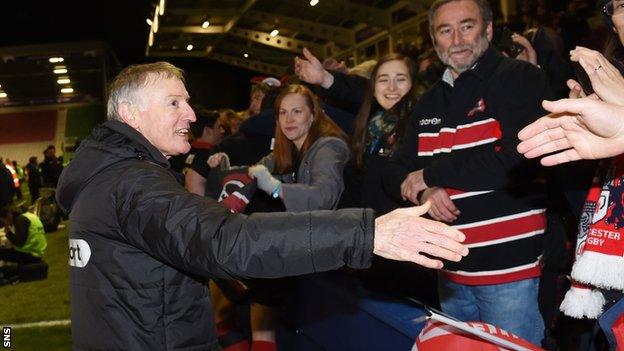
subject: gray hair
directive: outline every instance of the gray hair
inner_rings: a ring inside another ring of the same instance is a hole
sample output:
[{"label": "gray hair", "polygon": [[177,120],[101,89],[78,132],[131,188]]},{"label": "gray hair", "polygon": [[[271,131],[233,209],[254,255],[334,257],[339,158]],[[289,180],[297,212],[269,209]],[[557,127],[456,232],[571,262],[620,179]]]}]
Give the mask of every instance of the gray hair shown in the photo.
[{"label": "gray hair", "polygon": [[121,120],[119,113],[120,104],[127,103],[135,104],[144,109],[145,98],[136,94],[142,89],[156,81],[162,79],[176,78],[185,83],[183,71],[179,68],[167,62],[161,61],[155,63],[131,65],[122,70],[114,79],[110,85],[108,90],[107,107],[107,116],[108,120]]},{"label": "gray hair", "polygon": [[[481,16],[485,27],[492,22],[493,18],[492,10],[488,0],[470,0],[477,4],[480,10]],[[437,10],[442,6],[448,3],[462,0],[436,0],[431,6],[428,13],[429,29],[430,34],[433,35],[433,22],[434,16]]]}]

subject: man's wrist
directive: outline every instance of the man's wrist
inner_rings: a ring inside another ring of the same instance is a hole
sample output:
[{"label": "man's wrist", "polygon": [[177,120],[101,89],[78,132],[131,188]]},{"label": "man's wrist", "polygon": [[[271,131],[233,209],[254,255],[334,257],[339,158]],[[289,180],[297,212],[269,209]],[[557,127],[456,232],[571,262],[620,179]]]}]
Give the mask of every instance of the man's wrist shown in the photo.
[{"label": "man's wrist", "polygon": [[324,70],[323,74],[323,78],[321,83],[321,87],[325,89],[328,89],[333,85],[334,81],[334,77],[331,73],[326,70]]}]

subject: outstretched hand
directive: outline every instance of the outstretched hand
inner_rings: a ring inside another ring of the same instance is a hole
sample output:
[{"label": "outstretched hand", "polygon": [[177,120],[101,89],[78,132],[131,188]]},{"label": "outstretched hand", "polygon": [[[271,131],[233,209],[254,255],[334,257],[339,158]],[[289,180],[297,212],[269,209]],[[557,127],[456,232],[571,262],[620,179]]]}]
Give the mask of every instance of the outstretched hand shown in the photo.
[{"label": "outstretched hand", "polygon": [[565,99],[552,102],[548,101],[543,101],[543,108],[554,113],[543,117],[529,125],[519,132],[518,137],[522,141],[516,148],[529,159],[552,153],[540,161],[545,166],[551,166],[581,159],[598,159],[615,156],[624,152],[624,107],[589,98]]},{"label": "outstretched hand", "polygon": [[[375,221],[374,253],[385,258],[402,261],[410,261],[426,267],[438,269],[443,267],[443,263],[438,258],[453,261],[460,261],[462,257],[468,255],[468,248],[461,244],[466,238],[461,232],[442,223],[420,217],[430,209],[430,202],[423,205],[415,207],[397,209],[385,215],[378,217]],[[434,257],[430,258],[422,254]]]}]

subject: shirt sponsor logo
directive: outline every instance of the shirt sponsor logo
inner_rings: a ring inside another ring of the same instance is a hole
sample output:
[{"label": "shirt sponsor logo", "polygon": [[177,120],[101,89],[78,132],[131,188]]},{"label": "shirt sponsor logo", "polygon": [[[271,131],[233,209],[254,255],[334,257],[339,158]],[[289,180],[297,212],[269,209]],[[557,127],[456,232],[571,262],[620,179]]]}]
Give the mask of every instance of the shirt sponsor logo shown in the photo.
[{"label": "shirt sponsor logo", "polygon": [[85,240],[79,239],[69,239],[69,265],[75,267],[81,268],[85,267],[88,263],[91,255],[91,250],[89,244]]},{"label": "shirt sponsor logo", "polygon": [[435,118],[421,119],[420,119],[419,123],[421,126],[426,125],[437,125],[441,123],[441,118],[439,118],[433,117]]}]

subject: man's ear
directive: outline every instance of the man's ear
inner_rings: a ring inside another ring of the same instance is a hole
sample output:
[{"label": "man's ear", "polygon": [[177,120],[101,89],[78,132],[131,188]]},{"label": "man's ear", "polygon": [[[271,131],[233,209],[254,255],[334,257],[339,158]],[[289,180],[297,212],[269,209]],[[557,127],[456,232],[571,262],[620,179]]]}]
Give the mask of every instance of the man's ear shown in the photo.
[{"label": "man's ear", "polygon": [[488,42],[492,42],[493,36],[493,25],[491,21],[490,21],[487,26],[486,29],[486,33],[488,41]]},{"label": "man's ear", "polygon": [[128,102],[122,102],[119,107],[119,115],[123,122],[127,124],[133,128],[138,130],[139,125],[138,124],[138,110],[135,106]]}]

